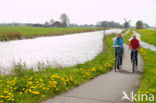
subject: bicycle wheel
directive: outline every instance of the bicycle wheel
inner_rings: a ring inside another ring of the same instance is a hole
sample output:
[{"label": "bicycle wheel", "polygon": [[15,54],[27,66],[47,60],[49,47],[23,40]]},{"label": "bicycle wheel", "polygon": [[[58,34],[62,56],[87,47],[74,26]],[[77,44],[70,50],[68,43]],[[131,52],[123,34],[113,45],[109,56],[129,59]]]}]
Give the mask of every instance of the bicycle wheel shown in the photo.
[{"label": "bicycle wheel", "polygon": [[117,65],[117,69],[120,69],[120,60],[118,58]]},{"label": "bicycle wheel", "polygon": [[133,65],[132,70],[133,75],[134,74],[135,66],[135,58],[133,56],[133,62],[132,67]]},{"label": "bicycle wheel", "polygon": [[117,62],[115,58],[115,69],[114,67],[115,71],[116,73],[117,66]]}]

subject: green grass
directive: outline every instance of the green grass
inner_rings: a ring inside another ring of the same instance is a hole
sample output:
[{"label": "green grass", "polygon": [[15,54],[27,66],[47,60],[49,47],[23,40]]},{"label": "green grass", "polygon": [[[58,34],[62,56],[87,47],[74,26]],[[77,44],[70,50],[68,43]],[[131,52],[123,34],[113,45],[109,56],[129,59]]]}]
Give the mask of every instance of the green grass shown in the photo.
[{"label": "green grass", "polygon": [[127,44],[129,44],[130,41],[129,40],[132,36],[133,33],[131,28],[127,34],[123,36],[124,38],[124,42]]},{"label": "green grass", "polygon": [[[153,102],[149,102],[152,103],[156,103],[156,64],[155,66],[156,60],[156,52],[152,51],[148,49],[141,48],[139,52],[143,58],[144,62],[144,71],[141,79],[141,83],[139,89],[137,91],[138,95],[145,94],[146,94],[150,97],[149,95],[152,94],[154,94],[155,101]],[[146,37],[148,37],[144,39],[146,39],[146,42],[151,43],[151,42],[150,39],[152,38],[152,39],[155,39],[155,40],[155,41],[154,40],[152,40],[153,42],[152,41],[153,45],[154,43],[156,41],[156,40],[156,38],[154,38],[156,36],[150,33],[150,29],[148,34],[148,32],[147,32],[148,30],[145,30],[146,31],[142,36],[141,34],[141,38]],[[128,39],[132,36],[132,32],[131,31],[128,33],[129,34],[124,36],[125,40],[125,43],[128,44],[129,44],[129,43]],[[144,101],[136,101],[136,103],[147,103],[147,100],[146,102],[144,97]],[[145,31],[143,30],[138,30],[141,31]],[[154,36],[153,37],[153,38],[151,37]],[[147,42],[149,41],[150,41],[150,42]]]},{"label": "green grass", "polygon": [[[142,56],[144,60],[144,72],[141,80],[141,84],[139,89],[137,90],[141,92],[141,94],[149,94],[147,95],[151,94],[154,94],[155,98],[155,102],[151,102],[154,103],[156,103],[156,64],[155,66],[156,60],[156,52],[152,51],[148,50],[150,49],[145,49],[143,47],[140,51],[140,53]],[[148,103],[145,101],[143,102],[137,102],[140,103]]]},{"label": "green grass", "polygon": [[121,34],[122,34],[126,33],[128,29],[126,29],[122,31]]},{"label": "green grass", "polygon": [[43,36],[54,36],[68,34],[76,33],[85,32],[100,30],[102,30],[102,28],[84,28],[80,27],[74,28],[52,28],[38,27],[22,26],[0,26],[0,41],[7,40],[19,39],[30,38],[38,37]]},{"label": "green grass", "polygon": [[156,30],[144,29],[140,29],[142,30],[135,30],[140,33],[141,37],[141,40],[147,42],[156,46]]},{"label": "green grass", "polygon": [[32,103],[45,100],[52,97],[69,90],[70,89],[80,85],[81,84],[87,81],[107,72],[111,70],[114,64],[114,50],[112,47],[113,43],[112,38],[116,35],[110,35],[112,36],[105,37],[104,41],[105,49],[104,51],[94,58],[94,59],[83,64],[79,64],[71,67],[61,68],[63,69],[57,68],[55,69],[49,66],[40,65],[39,67],[39,71],[36,72],[31,69],[27,69],[25,65],[26,64],[17,65],[13,70],[14,74],[10,75],[0,76],[0,100],[1,102],[10,103]]}]

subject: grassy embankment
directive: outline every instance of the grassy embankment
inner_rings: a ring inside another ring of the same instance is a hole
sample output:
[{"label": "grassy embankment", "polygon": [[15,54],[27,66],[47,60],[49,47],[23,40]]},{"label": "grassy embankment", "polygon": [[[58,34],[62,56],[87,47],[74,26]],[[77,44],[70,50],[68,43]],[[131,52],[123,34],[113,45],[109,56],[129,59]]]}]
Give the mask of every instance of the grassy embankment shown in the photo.
[{"label": "grassy embankment", "polygon": [[[156,64],[155,66],[156,60],[156,52],[152,51],[148,49],[141,48],[141,50],[139,52],[143,58],[144,60],[144,71],[141,79],[141,83],[139,88],[137,92],[138,92],[138,96],[140,96],[142,94],[146,94],[148,95],[153,94],[155,95],[155,103],[156,101]],[[156,30],[150,30],[145,29],[141,30],[136,30],[141,33],[141,40],[146,41],[144,42],[150,43],[156,45]],[[125,40],[125,41],[128,45],[129,43],[128,39],[132,36],[132,32],[131,31],[126,35],[124,36]],[[144,101],[135,101],[138,103],[147,103],[147,101],[145,101],[146,98],[144,97]],[[153,103],[154,103],[154,102],[150,102]]]},{"label": "grassy embankment", "polygon": [[54,68],[47,66],[42,66],[38,67],[39,71],[37,72],[33,71],[33,69],[26,69],[24,65],[19,65],[14,68],[14,74],[2,76],[0,76],[0,102],[11,103],[33,103],[38,101],[42,101],[69,90],[70,89],[80,85],[81,84],[87,81],[107,72],[111,70],[114,64],[114,50],[112,47],[113,43],[112,38],[115,35],[107,36],[104,40],[104,48],[105,50],[92,60],[85,63],[70,67],[67,67],[63,69],[56,68],[55,70]]},{"label": "grassy embankment", "polygon": [[142,30],[136,30],[137,32],[141,34],[141,40],[154,45],[156,46],[156,30],[144,29],[140,29]]},{"label": "grassy embankment", "polygon": [[84,32],[88,32],[100,30],[104,29],[102,28],[85,28],[81,27],[77,28],[53,28],[37,27],[21,26],[0,26],[0,41],[4,41],[18,39],[31,38],[43,36],[55,36],[67,34],[78,33]]}]

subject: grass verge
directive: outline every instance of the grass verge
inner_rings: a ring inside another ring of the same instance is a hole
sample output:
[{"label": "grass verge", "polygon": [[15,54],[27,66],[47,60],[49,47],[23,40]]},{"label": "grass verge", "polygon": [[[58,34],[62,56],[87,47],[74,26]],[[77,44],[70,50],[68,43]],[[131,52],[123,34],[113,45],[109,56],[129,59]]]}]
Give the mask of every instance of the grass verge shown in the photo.
[{"label": "grass verge", "polygon": [[80,85],[85,82],[111,70],[114,64],[114,50],[112,47],[113,44],[112,37],[116,35],[112,35],[104,38],[104,43],[107,47],[105,50],[92,60],[85,63],[70,67],[65,67],[67,68],[61,69],[57,68],[55,69],[49,66],[42,66],[38,67],[39,71],[36,72],[31,69],[27,69],[25,65],[19,65],[14,68],[14,75],[10,75],[0,76],[0,102],[9,103],[32,103],[46,100],[47,99],[52,97],[69,90],[70,89]]},{"label": "grass verge", "polygon": [[141,36],[141,40],[148,43],[152,44],[156,46],[156,30],[146,29],[138,29],[140,30],[135,30],[140,33]]},{"label": "grass verge", "polygon": [[77,27],[71,28],[52,28],[38,27],[22,26],[0,26],[0,41],[5,41],[17,39],[32,38],[43,36],[55,36],[68,34],[79,33],[84,32],[88,32],[100,30],[102,30],[105,28],[91,28],[79,27],[75,28]]}]

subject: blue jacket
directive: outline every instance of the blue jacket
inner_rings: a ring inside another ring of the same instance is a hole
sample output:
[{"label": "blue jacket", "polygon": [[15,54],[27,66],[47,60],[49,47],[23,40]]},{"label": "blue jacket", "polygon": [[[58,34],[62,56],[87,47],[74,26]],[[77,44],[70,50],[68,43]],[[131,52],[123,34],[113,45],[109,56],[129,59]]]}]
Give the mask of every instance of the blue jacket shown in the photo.
[{"label": "blue jacket", "polygon": [[123,45],[124,43],[124,39],[122,37],[119,41],[118,36],[115,41],[113,46],[119,45],[119,47],[120,45],[122,49],[124,49]]}]

